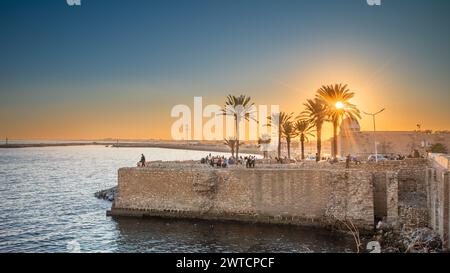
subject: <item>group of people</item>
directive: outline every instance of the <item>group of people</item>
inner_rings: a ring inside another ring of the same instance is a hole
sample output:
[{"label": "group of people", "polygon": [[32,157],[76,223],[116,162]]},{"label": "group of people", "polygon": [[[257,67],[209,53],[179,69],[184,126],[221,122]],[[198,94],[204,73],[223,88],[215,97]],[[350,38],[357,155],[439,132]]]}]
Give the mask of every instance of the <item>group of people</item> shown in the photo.
[{"label": "group of people", "polygon": [[[240,156],[237,160],[234,156],[232,156],[228,158],[224,156],[213,156],[210,154],[203,158],[201,159],[201,163],[204,164],[208,164],[212,166],[213,167],[226,168],[230,165],[242,165],[244,161],[247,168],[255,168],[256,158],[255,156],[248,156],[244,157]],[[138,167],[145,167],[146,165],[146,160],[145,156],[141,153],[141,158],[137,164]]]},{"label": "group of people", "polygon": [[246,167],[247,168],[255,168],[256,157],[254,156],[247,156],[249,157],[245,157]]},{"label": "group of people", "polygon": [[231,165],[241,165],[245,162],[246,167],[249,168],[255,168],[256,158],[255,156],[249,156],[236,158],[232,156],[228,158],[224,156],[213,156],[210,154],[205,157],[201,159],[201,163],[204,164],[208,164],[212,166],[213,167],[226,168],[230,166]]},{"label": "group of people", "polygon": [[[213,156],[210,154],[200,160],[202,164],[209,164],[213,167],[217,167],[226,168],[230,165],[243,165],[245,161],[246,168],[255,168],[256,158],[255,156],[248,156],[236,158],[232,156],[228,158],[224,156]],[[363,163],[356,157],[349,154],[345,157],[346,168],[350,168],[350,163],[354,163],[357,165]],[[286,157],[282,158],[275,157],[276,163],[292,163],[292,161]],[[145,157],[142,153],[141,158],[137,165],[140,167],[146,167],[146,161]],[[405,156],[397,155],[393,155],[385,159],[392,160],[401,160],[405,159]],[[336,162],[330,159],[329,162],[332,163]]]},{"label": "group of people", "polygon": [[227,168],[230,164],[234,164],[234,162],[233,158],[227,158],[223,156],[213,156],[210,154],[204,158],[201,159],[201,163],[204,164],[208,164],[212,166],[212,167]]}]

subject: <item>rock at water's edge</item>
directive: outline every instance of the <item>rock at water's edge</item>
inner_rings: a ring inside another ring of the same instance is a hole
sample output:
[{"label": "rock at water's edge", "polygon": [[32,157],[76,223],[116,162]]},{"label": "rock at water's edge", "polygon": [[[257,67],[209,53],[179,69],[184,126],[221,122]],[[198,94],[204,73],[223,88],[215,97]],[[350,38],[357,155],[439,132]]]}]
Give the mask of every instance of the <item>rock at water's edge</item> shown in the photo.
[{"label": "rock at water's edge", "polygon": [[117,193],[117,186],[116,186],[109,189],[99,191],[95,193],[95,197],[97,197],[97,198],[113,202],[115,198]]},{"label": "rock at water's edge", "polygon": [[373,238],[381,244],[382,248],[382,252],[389,253],[396,253],[400,252],[413,253],[438,253],[443,251],[443,245],[442,241],[437,233],[431,229],[426,227],[418,228],[405,228],[401,230],[397,230],[384,223],[379,223],[377,227],[377,232]]}]

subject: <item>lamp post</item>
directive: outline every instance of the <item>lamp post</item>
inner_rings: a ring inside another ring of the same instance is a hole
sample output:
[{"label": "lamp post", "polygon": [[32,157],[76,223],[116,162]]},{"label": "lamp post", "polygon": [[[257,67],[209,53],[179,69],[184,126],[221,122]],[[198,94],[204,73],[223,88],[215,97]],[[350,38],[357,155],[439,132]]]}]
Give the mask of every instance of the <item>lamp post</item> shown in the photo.
[{"label": "lamp post", "polygon": [[374,134],[375,154],[375,159],[377,163],[378,161],[378,153],[377,148],[376,131],[376,123],[375,119],[376,115],[380,114],[381,112],[385,111],[385,108],[384,108],[379,111],[375,113],[368,113],[363,111],[363,113],[367,115],[372,116],[373,120]]},{"label": "lamp post", "polygon": [[[423,124],[419,123],[416,125],[418,129],[417,132],[417,138],[420,143],[419,142],[419,146],[418,151],[421,148],[423,148],[426,154],[427,150],[427,141],[425,136],[426,136],[426,130],[424,131],[421,130]],[[423,134],[424,132],[425,134]],[[422,138],[421,136],[422,134]]]}]

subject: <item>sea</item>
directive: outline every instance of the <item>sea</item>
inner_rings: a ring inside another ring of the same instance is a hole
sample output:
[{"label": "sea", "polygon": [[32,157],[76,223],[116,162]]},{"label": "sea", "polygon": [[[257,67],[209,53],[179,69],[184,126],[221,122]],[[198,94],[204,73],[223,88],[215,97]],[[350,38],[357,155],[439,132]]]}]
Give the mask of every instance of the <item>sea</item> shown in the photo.
[{"label": "sea", "polygon": [[[323,229],[261,224],[250,224],[231,222],[150,218],[146,219],[128,218],[113,218],[106,216],[106,212],[111,206],[111,202],[98,199],[94,196],[94,192],[115,186],[117,182],[117,170],[122,167],[136,166],[141,154],[145,155],[147,160],[198,160],[210,153],[201,151],[149,148],[116,148],[103,145],[44,147],[34,148],[0,149],[0,253],[13,252],[23,253],[107,252],[132,253],[138,252],[171,253],[239,253],[243,252],[258,253],[268,253],[351,252],[355,249],[352,237]],[[215,155],[230,155],[222,153],[210,152]]]}]

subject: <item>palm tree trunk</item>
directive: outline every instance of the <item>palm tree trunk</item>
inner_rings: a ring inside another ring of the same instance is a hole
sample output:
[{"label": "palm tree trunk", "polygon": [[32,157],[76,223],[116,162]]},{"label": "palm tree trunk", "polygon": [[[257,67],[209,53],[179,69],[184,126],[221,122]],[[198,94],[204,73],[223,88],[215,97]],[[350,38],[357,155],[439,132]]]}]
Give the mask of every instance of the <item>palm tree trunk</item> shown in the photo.
[{"label": "palm tree trunk", "polygon": [[290,138],[285,139],[287,140],[287,145],[288,155],[288,159],[291,159],[290,152]]},{"label": "palm tree trunk", "polygon": [[335,120],[333,122],[333,148],[332,150],[333,152],[332,156],[335,160],[337,157],[337,134],[338,126],[338,122],[339,121]]},{"label": "palm tree trunk", "polygon": [[239,118],[237,117],[235,117],[236,127],[236,159],[240,158],[239,157],[239,145],[240,147],[239,142]]},{"label": "palm tree trunk", "polygon": [[280,128],[279,126],[278,139],[278,158],[281,159],[281,127],[279,124]]},{"label": "palm tree trunk", "polygon": [[300,140],[301,142],[301,159],[303,160],[305,159],[304,152],[304,142],[305,140],[303,135],[302,135]]},{"label": "palm tree trunk", "polygon": [[317,129],[317,152],[316,161],[319,162],[321,158],[321,126],[319,126],[315,129]]}]

